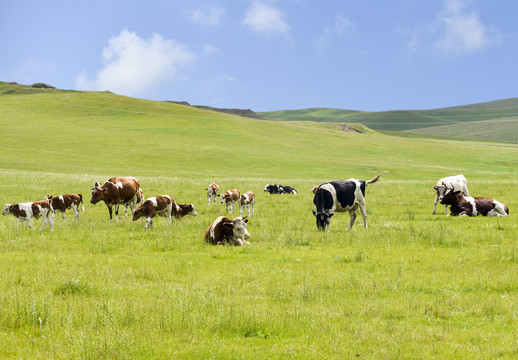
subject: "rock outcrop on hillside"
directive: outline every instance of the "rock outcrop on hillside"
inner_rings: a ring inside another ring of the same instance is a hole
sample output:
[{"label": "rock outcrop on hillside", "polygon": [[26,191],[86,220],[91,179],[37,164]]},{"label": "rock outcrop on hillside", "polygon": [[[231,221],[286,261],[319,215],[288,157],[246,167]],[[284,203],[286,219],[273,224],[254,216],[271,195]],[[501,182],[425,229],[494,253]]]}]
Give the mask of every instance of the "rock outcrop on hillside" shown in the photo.
[{"label": "rock outcrop on hillside", "polygon": [[188,102],[184,101],[167,101],[169,102],[177,104],[199,108],[213,111],[220,112],[237,116],[246,117],[256,119],[262,119],[258,114],[253,111],[249,109],[235,109],[217,108],[208,106],[196,105],[190,105]]}]

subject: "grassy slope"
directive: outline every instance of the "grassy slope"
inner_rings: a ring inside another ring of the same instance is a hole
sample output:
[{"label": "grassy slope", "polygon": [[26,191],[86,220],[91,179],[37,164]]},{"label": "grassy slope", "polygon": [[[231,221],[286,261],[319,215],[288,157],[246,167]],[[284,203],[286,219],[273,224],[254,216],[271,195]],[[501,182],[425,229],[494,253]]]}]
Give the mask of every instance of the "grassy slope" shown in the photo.
[{"label": "grassy slope", "polygon": [[[298,122],[268,122],[245,119],[174,104],[139,100],[102,93],[56,92],[0,95],[0,130],[4,135],[0,144],[0,203],[35,200],[47,193],[83,192],[86,210],[79,224],[57,218],[54,233],[29,231],[24,223],[18,229],[12,217],[0,217],[0,357],[5,358],[353,358],[512,358],[516,356],[516,318],[518,251],[515,241],[518,236],[516,188],[517,145],[394,137],[371,132],[364,134],[346,133],[329,124]],[[91,184],[115,175],[134,175],[140,179],[146,196],[170,192],[180,202],[194,202],[200,214],[169,225],[164,219],[156,219],[154,229],[143,233],[143,222],[108,222],[106,207],[88,204]],[[383,169],[391,171],[368,189],[369,232],[363,231],[360,219],[349,235],[344,232],[348,219],[345,214],[335,214],[329,234],[318,234],[311,211],[311,185],[327,180],[354,177],[368,179]],[[215,179],[221,186],[255,190],[257,197],[256,215],[249,223],[253,246],[241,248],[206,246],[202,239],[204,230],[223,212],[221,206],[207,208],[204,187]],[[512,216],[506,219],[453,219],[431,214],[434,181],[440,176],[462,172],[467,175],[472,193],[497,197],[510,207]],[[299,189],[300,196],[268,196],[262,190],[266,181],[285,182]]]},{"label": "grassy slope", "polygon": [[[512,134],[518,130],[518,122],[516,118],[518,114],[518,98],[512,98],[503,100],[463,106],[429,110],[402,110],[378,112],[362,112],[349,110],[327,109],[311,109],[257,113],[265,119],[290,121],[295,120],[307,120],[323,122],[346,122],[359,123],[374,129],[393,131],[407,131],[422,134],[451,136],[513,142]],[[440,129],[433,129],[440,126]],[[476,132],[475,137],[472,132]]]}]

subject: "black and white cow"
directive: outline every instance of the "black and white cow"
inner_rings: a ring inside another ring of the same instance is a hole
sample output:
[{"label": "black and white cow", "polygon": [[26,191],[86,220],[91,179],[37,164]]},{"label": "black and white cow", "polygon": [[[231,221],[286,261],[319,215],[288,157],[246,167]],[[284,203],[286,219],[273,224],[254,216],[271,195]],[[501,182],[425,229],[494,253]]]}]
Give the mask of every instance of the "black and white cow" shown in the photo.
[{"label": "black and white cow", "polygon": [[290,194],[297,195],[298,193],[296,189],[290,186],[284,186],[280,184],[267,184],[264,189],[265,192],[269,192],[271,194]]},{"label": "black and white cow", "polygon": [[368,181],[360,180],[352,178],[347,180],[339,180],[321,184],[316,191],[313,202],[316,208],[313,212],[316,218],[317,228],[322,231],[328,231],[331,217],[334,215],[334,212],[349,212],[350,216],[350,222],[347,231],[351,229],[357,216],[355,211],[359,208],[363,218],[365,230],[368,231],[365,195],[365,189],[367,185],[376,182],[382,176],[383,172],[372,179]]}]

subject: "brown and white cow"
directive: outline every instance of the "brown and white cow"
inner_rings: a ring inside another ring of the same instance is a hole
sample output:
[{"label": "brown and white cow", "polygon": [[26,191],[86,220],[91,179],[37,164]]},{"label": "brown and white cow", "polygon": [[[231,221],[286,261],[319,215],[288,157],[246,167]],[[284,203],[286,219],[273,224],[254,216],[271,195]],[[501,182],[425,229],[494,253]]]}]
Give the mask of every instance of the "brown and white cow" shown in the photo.
[{"label": "brown and white cow", "polygon": [[101,201],[104,201],[108,208],[110,216],[110,220],[112,220],[112,208],[115,204],[115,211],[116,219],[118,219],[118,210],[120,204],[129,204],[132,212],[136,206],[138,191],[140,187],[140,181],[133,177],[122,177],[118,178],[110,178],[101,187],[99,182],[95,182],[93,189],[91,203],[95,204]]},{"label": "brown and white cow", "polygon": [[[144,200],[144,196],[143,191],[140,187],[137,193],[137,200],[135,204],[135,207],[137,207],[137,205],[141,205],[142,204]],[[124,203],[124,208],[125,216],[127,216],[127,209],[130,205],[130,203],[126,203],[125,205]]]},{"label": "brown and white cow", "polygon": [[507,217],[509,214],[509,210],[506,205],[492,198],[478,197],[464,196],[460,190],[455,191],[451,190],[447,190],[441,200],[441,204],[450,205],[450,209],[451,213],[448,215],[457,216],[476,216],[480,214],[490,217]]},{"label": "brown and white cow", "polygon": [[150,224],[153,229],[153,218],[157,215],[165,217],[171,222],[171,210],[174,203],[174,199],[169,195],[158,195],[160,196],[151,197],[145,200],[142,205],[141,205],[133,211],[133,221],[137,220],[141,217],[146,217],[146,224],[144,230],[147,230]]},{"label": "brown and white cow", "polygon": [[230,213],[233,213],[234,209],[234,202],[240,199],[240,191],[237,189],[231,189],[226,192],[222,194],[220,194],[221,203],[225,203],[225,211],[228,211],[230,208]]},{"label": "brown and white cow", "polygon": [[243,214],[243,209],[247,209],[248,213],[248,217],[251,217],[251,211],[253,216],[254,215],[255,209],[255,196],[253,192],[249,191],[244,194],[241,194],[239,201],[240,209],[240,216],[244,215]]},{"label": "brown and white cow", "polygon": [[250,238],[250,235],[247,230],[248,219],[239,217],[233,220],[227,217],[221,216],[220,215],[206,231],[205,236],[205,241],[210,244],[215,245],[225,245],[226,243],[237,246],[245,244],[250,245],[250,243],[246,240]]},{"label": "brown and white cow", "polygon": [[77,219],[79,222],[80,212],[79,208],[81,204],[81,208],[84,213],[84,206],[81,194],[64,194],[56,197],[49,195],[45,196],[43,200],[48,201],[50,205],[50,207],[52,214],[52,218],[53,220],[57,212],[61,212],[63,220],[65,220],[65,211],[72,208],[74,212],[74,216],[73,220]]},{"label": "brown and white cow", "polygon": [[213,182],[207,187],[209,188],[206,188],[208,200],[208,206],[210,206],[211,202],[212,201],[214,205],[217,205],[217,193],[219,189],[219,187],[217,183]]},{"label": "brown and white cow", "polygon": [[197,216],[197,213],[195,209],[193,204],[179,204],[175,203],[172,207],[172,214],[176,219],[180,219],[186,215]]},{"label": "brown and white cow", "polygon": [[16,204],[12,205],[10,204],[6,204],[3,209],[2,215],[7,215],[11,214],[18,219],[18,226],[21,222],[26,221],[29,227],[34,230],[31,223],[31,219],[34,218],[39,219],[39,217],[43,217],[43,223],[40,229],[41,231],[48,221],[50,225],[50,231],[53,232],[53,219],[50,215],[51,210],[50,205],[48,201],[38,201],[34,202],[29,202]]},{"label": "brown and white cow", "polygon": [[[434,215],[436,211],[437,202],[441,200],[448,189],[455,191],[459,191],[465,195],[469,195],[467,184],[467,180],[463,174],[458,174],[460,175],[451,176],[439,179],[437,183],[434,187],[436,194],[433,210]],[[447,213],[448,205],[445,205],[445,214]]]}]

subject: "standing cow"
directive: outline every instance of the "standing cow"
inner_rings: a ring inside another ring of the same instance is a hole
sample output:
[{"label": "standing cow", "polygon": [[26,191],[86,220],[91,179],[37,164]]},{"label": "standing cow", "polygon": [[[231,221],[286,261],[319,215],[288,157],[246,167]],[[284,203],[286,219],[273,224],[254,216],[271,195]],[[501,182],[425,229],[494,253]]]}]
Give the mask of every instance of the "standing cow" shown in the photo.
[{"label": "standing cow", "polygon": [[[437,213],[436,212],[436,208],[438,201],[442,200],[443,197],[448,189],[455,191],[459,191],[465,195],[469,195],[467,185],[467,181],[464,175],[460,174],[459,175],[451,176],[443,178],[438,180],[437,184],[434,188],[436,195],[433,210],[433,214]],[[447,213],[448,205],[445,205],[445,214]]]},{"label": "standing cow", "polygon": [[251,191],[249,191],[244,194],[241,194],[239,201],[240,209],[240,216],[242,216],[245,209],[248,211],[248,217],[251,217],[251,212],[253,216],[254,215],[255,209],[255,194]]},{"label": "standing cow", "polygon": [[144,230],[147,230],[150,224],[153,229],[153,218],[157,215],[165,217],[171,222],[171,218],[172,208],[175,204],[174,199],[169,195],[158,195],[160,196],[151,197],[145,200],[142,205],[141,205],[133,211],[133,215],[132,220],[135,221],[142,217],[146,217],[146,224]]},{"label": "standing cow", "polygon": [[38,201],[34,202],[29,202],[16,204],[12,205],[10,204],[6,204],[3,209],[2,215],[7,215],[11,214],[18,219],[18,226],[21,222],[26,221],[29,227],[34,230],[31,223],[31,219],[34,218],[39,219],[39,217],[43,217],[43,224],[39,230],[41,231],[48,221],[51,233],[53,230],[53,219],[50,215],[51,210],[50,205],[48,201]]},{"label": "standing cow", "polygon": [[52,218],[53,220],[57,212],[61,212],[63,220],[65,220],[65,211],[72,208],[74,212],[74,216],[73,220],[77,219],[79,221],[81,211],[79,210],[80,204],[83,212],[84,212],[84,206],[82,196],[81,194],[64,194],[56,197],[49,195],[45,196],[43,200],[48,201],[52,212]]},{"label": "standing cow", "polygon": [[112,208],[115,204],[115,211],[116,219],[118,219],[118,210],[120,204],[129,204],[132,213],[136,206],[137,196],[140,186],[140,181],[133,177],[122,177],[118,178],[110,178],[101,187],[99,182],[95,182],[93,187],[91,203],[95,204],[103,200],[108,208],[111,221],[112,219]]},{"label": "standing cow", "polygon": [[451,215],[454,216],[476,216],[480,214],[490,217],[507,217],[509,214],[509,210],[506,205],[492,198],[464,196],[459,189],[458,191],[451,190],[447,190],[441,200],[441,204],[450,205]]},{"label": "standing cow", "polygon": [[234,202],[240,199],[240,191],[237,189],[231,189],[226,192],[220,195],[221,201],[221,203],[225,203],[225,211],[228,211],[230,208],[230,213],[233,213],[234,209]]},{"label": "standing cow", "polygon": [[355,211],[359,208],[363,218],[365,230],[368,231],[365,195],[366,185],[377,182],[384,172],[382,172],[371,180],[367,181],[355,179],[341,180],[321,184],[316,191],[313,202],[316,208],[313,212],[316,218],[317,229],[323,231],[328,231],[331,217],[334,215],[334,212],[343,212],[348,211],[350,215],[350,222],[347,231],[351,229],[357,216]]},{"label": "standing cow", "polygon": [[219,191],[219,187],[217,183],[213,182],[210,184],[209,184],[208,188],[206,188],[208,200],[208,206],[210,206],[211,202],[212,201],[214,205],[217,205],[217,192]]}]

